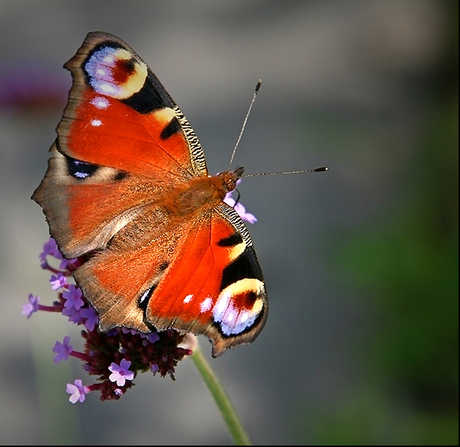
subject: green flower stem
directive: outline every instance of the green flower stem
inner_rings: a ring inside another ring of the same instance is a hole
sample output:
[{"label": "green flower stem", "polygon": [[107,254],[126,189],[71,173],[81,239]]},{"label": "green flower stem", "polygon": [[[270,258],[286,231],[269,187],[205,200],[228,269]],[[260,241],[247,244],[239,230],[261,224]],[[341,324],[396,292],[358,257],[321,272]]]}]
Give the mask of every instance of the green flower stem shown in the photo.
[{"label": "green flower stem", "polygon": [[215,400],[218,407],[229,429],[231,435],[236,445],[249,445],[251,444],[248,436],[241,423],[229,398],[209,364],[203,355],[198,345],[194,349],[193,355],[191,357],[203,379]]}]

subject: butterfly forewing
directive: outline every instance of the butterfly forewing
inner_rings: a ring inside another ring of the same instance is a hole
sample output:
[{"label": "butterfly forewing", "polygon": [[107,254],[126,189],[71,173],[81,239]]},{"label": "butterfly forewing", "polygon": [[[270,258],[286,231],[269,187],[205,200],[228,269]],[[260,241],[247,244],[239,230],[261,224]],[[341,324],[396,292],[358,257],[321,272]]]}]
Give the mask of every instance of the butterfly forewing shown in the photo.
[{"label": "butterfly forewing", "polygon": [[113,167],[147,176],[179,175],[186,178],[197,175],[208,175],[205,160],[199,141],[185,117],[157,78],[138,55],[121,39],[105,33],[90,33],[76,55],[64,65],[73,75],[73,84],[63,118],[58,126],[58,138],[65,153],[78,159]]}]

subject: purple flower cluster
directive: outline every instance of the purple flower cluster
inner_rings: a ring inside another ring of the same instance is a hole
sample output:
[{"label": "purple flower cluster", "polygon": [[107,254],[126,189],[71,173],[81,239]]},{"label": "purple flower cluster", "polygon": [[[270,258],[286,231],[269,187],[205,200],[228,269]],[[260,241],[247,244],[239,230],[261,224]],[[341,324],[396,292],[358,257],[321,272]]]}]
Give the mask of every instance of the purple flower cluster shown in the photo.
[{"label": "purple flower cluster", "polygon": [[[55,354],[54,362],[66,361],[70,356],[82,360],[84,370],[91,375],[97,376],[96,382],[91,385],[83,385],[82,380],[78,379],[72,384],[67,384],[66,392],[70,394],[70,403],[83,402],[90,391],[100,391],[100,400],[115,400],[120,398],[126,391],[134,385],[133,381],[137,373],[150,371],[154,374],[159,373],[162,377],[169,375],[173,380],[176,364],[186,356],[192,354],[192,350],[184,346],[184,335],[172,329],[144,334],[134,330],[123,328],[113,329],[106,333],[99,333],[97,329],[98,315],[85,299],[80,289],[74,284],[70,282],[72,273],[86,260],[82,258],[68,260],[63,258],[53,238],[44,245],[43,251],[40,255],[41,267],[53,273],[50,279],[51,288],[58,293],[57,300],[50,306],[39,304],[40,297],[30,294],[28,298],[29,302],[23,306],[22,314],[29,318],[37,311],[57,312],[67,317],[70,322],[85,327],[81,332],[84,342],[83,351],[76,351],[70,343],[70,336],[65,336],[62,342],[57,341],[52,349]],[[58,261],[59,267],[55,268],[50,263],[53,258]]]},{"label": "purple flower cluster", "polygon": [[[58,292],[58,298],[50,306],[39,304],[40,297],[30,294],[28,298],[29,302],[23,306],[22,314],[29,318],[37,311],[57,312],[67,317],[70,322],[84,327],[81,333],[84,340],[84,351],[75,351],[71,344],[69,336],[65,336],[62,342],[57,341],[52,349],[55,354],[54,362],[66,361],[71,356],[84,362],[84,369],[88,374],[97,376],[96,382],[92,385],[84,386],[81,379],[76,379],[73,384],[67,384],[66,392],[70,394],[70,403],[83,402],[90,391],[101,391],[100,400],[117,400],[130,388],[137,373],[150,371],[163,377],[168,375],[175,381],[174,373],[177,363],[186,356],[192,354],[193,337],[182,334],[172,329],[161,332],[152,332],[147,335],[128,328],[115,328],[106,333],[98,333],[98,314],[89,304],[78,287],[70,282],[73,272],[89,258],[83,257],[75,259],[65,259],[60,252],[54,239],[50,238],[39,255],[41,268],[52,273],[50,280],[51,290]],[[257,221],[256,216],[246,212],[245,207],[232,198],[233,191],[226,195],[224,201],[235,209],[243,220],[253,224]],[[52,263],[59,263],[57,268],[50,264],[50,258]]]}]

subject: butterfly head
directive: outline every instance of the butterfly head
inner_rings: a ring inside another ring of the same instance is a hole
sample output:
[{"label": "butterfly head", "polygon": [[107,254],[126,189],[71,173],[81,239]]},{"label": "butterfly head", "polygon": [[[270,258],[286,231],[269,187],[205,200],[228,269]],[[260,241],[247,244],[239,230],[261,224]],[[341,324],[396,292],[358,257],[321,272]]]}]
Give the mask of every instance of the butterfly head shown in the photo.
[{"label": "butterfly head", "polygon": [[234,190],[235,190],[238,181],[242,176],[244,172],[244,167],[239,167],[232,171],[225,171],[218,174],[217,176],[222,183],[222,188],[226,194]]}]

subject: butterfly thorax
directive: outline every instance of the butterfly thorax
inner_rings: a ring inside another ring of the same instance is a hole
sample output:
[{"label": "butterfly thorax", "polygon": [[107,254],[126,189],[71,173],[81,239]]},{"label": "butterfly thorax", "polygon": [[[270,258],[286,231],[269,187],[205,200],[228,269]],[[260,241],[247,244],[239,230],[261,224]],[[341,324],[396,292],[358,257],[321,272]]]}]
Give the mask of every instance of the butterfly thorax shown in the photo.
[{"label": "butterfly thorax", "polygon": [[243,168],[239,168],[234,171],[224,171],[215,176],[204,176],[194,178],[185,183],[179,184],[164,197],[164,205],[168,211],[172,216],[183,216],[192,214],[197,211],[218,206],[224,199],[227,193],[233,191],[236,187],[237,180],[240,178],[243,172]]}]

